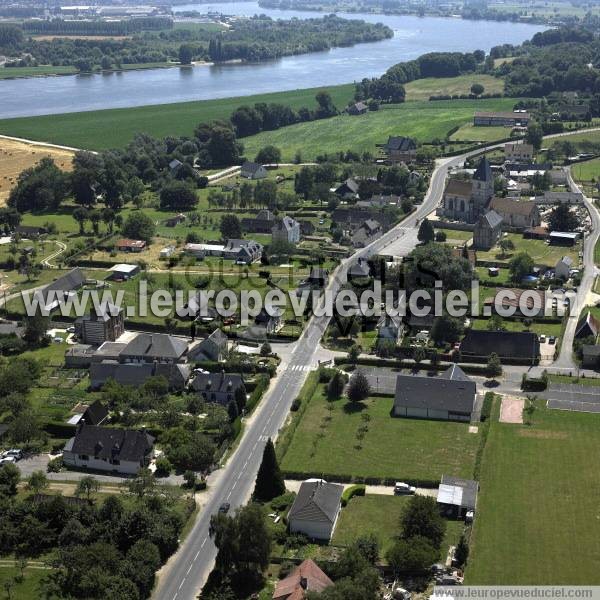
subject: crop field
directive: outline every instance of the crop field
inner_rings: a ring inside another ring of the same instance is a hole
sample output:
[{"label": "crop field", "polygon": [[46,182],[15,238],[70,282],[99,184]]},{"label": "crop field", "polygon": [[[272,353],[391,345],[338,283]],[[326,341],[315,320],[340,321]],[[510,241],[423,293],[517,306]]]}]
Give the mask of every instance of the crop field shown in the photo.
[{"label": "crop field", "polygon": [[5,204],[11,190],[14,186],[20,173],[24,170],[36,164],[44,157],[49,157],[53,159],[59,168],[66,170],[70,170],[73,153],[69,151],[33,145],[7,139],[0,138],[0,206]]},{"label": "crop field", "polygon": [[474,74],[455,77],[443,78],[426,78],[413,81],[405,85],[406,95],[406,101],[428,100],[430,96],[441,95],[460,95],[469,94],[471,86],[475,83],[483,85],[485,89],[484,93],[502,93],[504,90],[504,82],[502,79],[483,74]]},{"label": "crop field", "polygon": [[190,136],[199,123],[219,119],[228,119],[233,111],[242,105],[262,102],[286,104],[296,109],[303,107],[315,108],[315,94],[322,89],[329,91],[335,104],[342,109],[352,97],[354,89],[353,84],[322,88],[314,88],[250,96],[190,102],[61,114],[0,120],[0,133],[13,136],[92,150],[101,150],[126,146],[133,138],[136,133],[146,133],[156,137],[173,136]]},{"label": "crop field", "polygon": [[600,415],[545,409],[540,402],[531,418],[532,426],[492,422],[482,461],[479,498],[465,583],[472,585],[533,585],[537,584],[600,585],[600,523],[597,498],[600,493],[600,472],[591,457],[600,453]]},{"label": "crop field", "polygon": [[510,137],[511,128],[505,127],[493,126],[487,127],[479,126],[475,126],[471,123],[466,123],[459,128],[451,137],[450,139],[454,141],[481,141],[490,142]]}]

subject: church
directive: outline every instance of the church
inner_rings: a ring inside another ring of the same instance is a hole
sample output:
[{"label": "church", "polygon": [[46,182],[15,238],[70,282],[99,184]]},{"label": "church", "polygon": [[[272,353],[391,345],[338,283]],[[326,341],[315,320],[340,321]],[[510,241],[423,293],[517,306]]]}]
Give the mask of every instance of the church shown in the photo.
[{"label": "church", "polygon": [[437,211],[438,217],[469,223],[476,223],[487,210],[487,206],[494,194],[494,178],[488,158],[484,156],[479,162],[471,181],[465,180],[451,179],[447,181],[441,205]]}]

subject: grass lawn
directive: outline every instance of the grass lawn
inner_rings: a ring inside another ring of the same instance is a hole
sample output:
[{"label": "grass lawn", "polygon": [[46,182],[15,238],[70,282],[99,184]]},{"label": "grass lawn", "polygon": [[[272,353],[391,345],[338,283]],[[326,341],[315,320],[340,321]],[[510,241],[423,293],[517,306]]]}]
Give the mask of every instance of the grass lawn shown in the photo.
[{"label": "grass lawn", "polygon": [[499,285],[507,285],[510,283],[510,279],[511,275],[509,270],[505,268],[500,268],[497,276],[493,277],[490,276],[487,267],[476,267],[475,271],[477,274],[479,280],[490,281],[495,283]]},{"label": "grass lawn", "polygon": [[384,106],[378,111],[368,113],[358,117],[343,115],[324,120],[297,124],[274,131],[265,132],[242,139],[247,155],[252,157],[260,148],[271,144],[281,148],[284,161],[291,161],[297,152],[301,152],[304,160],[313,159],[320,154],[349,150],[361,153],[367,151],[375,154],[377,144],[384,143],[390,135],[402,135],[414,137],[421,142],[428,142],[438,138],[443,140],[450,129],[472,121],[474,110],[508,110],[514,105],[514,99],[494,99],[476,101],[464,100],[432,102],[407,102],[403,104]]},{"label": "grass lawn", "polygon": [[[329,475],[385,478],[403,480],[423,480],[436,481],[444,474],[466,477],[472,476],[475,453],[479,442],[479,435],[468,433],[468,424],[449,422],[392,418],[390,414],[393,398],[370,398],[356,408],[347,404],[344,398],[329,403],[326,398],[324,385],[320,385],[304,411],[298,416],[300,420],[281,464],[285,471],[321,473]],[[361,442],[357,437],[358,429],[365,426],[369,428]]]},{"label": "grass lawn", "polygon": [[[520,321],[504,319],[503,321],[503,325],[507,331],[513,331],[517,332],[530,331],[539,335],[543,334],[547,336],[560,336],[562,325],[561,323],[546,323],[542,321],[536,321],[528,328]],[[473,319],[472,324],[473,329],[478,330],[486,330],[489,321],[486,319]]]},{"label": "grass lawn", "polygon": [[533,414],[531,427],[492,422],[483,458],[480,480],[480,492],[465,583],[472,585],[516,585],[535,584],[600,585],[600,522],[597,499],[600,493],[600,470],[591,458],[600,452],[600,415],[544,409],[540,405]]},{"label": "grass lawn", "polygon": [[450,229],[441,228],[435,227],[436,232],[440,231],[446,234],[446,243],[459,242],[464,242],[470,240],[473,236],[473,232]]},{"label": "grass lawn", "polygon": [[479,126],[475,127],[472,123],[465,123],[449,138],[454,141],[484,141],[489,142],[510,137],[511,128],[496,126]]},{"label": "grass lawn", "polygon": [[70,66],[59,66],[45,65],[47,66],[25,67],[20,67],[0,68],[0,79],[28,77],[52,75],[56,75],[73,74],[77,73],[77,68]]},{"label": "grass lawn", "polygon": [[584,182],[589,182],[593,179],[597,181],[600,177],[600,158],[594,158],[596,159],[575,164],[571,166],[571,170],[576,180]]},{"label": "grass lawn", "polygon": [[[14,561],[4,559],[0,561],[0,587],[4,592],[4,597],[14,600],[29,600],[42,597],[39,588],[42,578],[47,576],[52,572],[39,561],[35,561],[35,566],[33,564],[25,569],[23,582],[18,583],[13,579],[20,574],[20,570],[10,563]],[[10,589],[10,596],[6,595],[6,583],[13,580],[13,585]]]},{"label": "grass lawn", "polygon": [[570,377],[566,375],[548,374],[548,378],[550,382],[571,384],[576,385],[591,386],[595,387],[600,386],[600,377]]},{"label": "grass lawn", "polygon": [[0,133],[30,139],[95,150],[123,147],[140,131],[156,137],[173,136],[190,136],[199,123],[219,119],[228,119],[233,111],[241,105],[261,102],[286,104],[296,109],[303,107],[315,108],[315,94],[322,89],[326,89],[331,93],[334,103],[339,107],[345,106],[352,97],[354,90],[353,83],[323,88],[314,88],[242,97],[126,108],[0,120]]},{"label": "grass lawn", "polygon": [[515,249],[502,256],[501,250],[497,246],[488,251],[478,251],[477,255],[478,260],[494,262],[498,260],[498,264],[507,264],[513,256],[521,252],[526,252],[531,256],[536,264],[543,264],[549,266],[554,267],[558,261],[563,256],[570,256],[575,264],[579,263],[579,253],[581,246],[580,242],[573,247],[556,246],[547,244],[543,240],[529,239],[525,239],[519,234],[510,233],[505,236],[513,242]]},{"label": "grass lawn", "polygon": [[478,83],[484,86],[486,93],[503,93],[504,89],[504,80],[490,76],[492,75],[478,74],[444,78],[426,78],[413,81],[405,85],[406,95],[406,101],[428,100],[430,96],[441,95],[459,95],[470,94],[470,88],[474,83]]}]

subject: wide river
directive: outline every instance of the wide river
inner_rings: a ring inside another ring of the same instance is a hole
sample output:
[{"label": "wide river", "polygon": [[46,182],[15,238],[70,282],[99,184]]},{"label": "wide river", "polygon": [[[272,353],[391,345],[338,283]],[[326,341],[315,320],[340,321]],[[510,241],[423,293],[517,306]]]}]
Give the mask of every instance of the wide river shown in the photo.
[{"label": "wide river", "polygon": [[[382,74],[391,65],[433,51],[459,51],[488,50],[493,46],[505,43],[519,44],[546,27],[526,24],[423,17],[339,13],[343,17],[385,23],[394,30],[394,37],[388,40],[290,57],[254,64],[236,64],[158,69],[101,74],[6,80],[0,80],[0,118],[50,114],[239,96],[352,82]],[[178,6],[177,11],[196,10],[202,13],[214,10],[233,15],[266,14],[274,18],[305,18],[318,17],[319,13],[302,11],[261,9],[256,2],[237,2],[221,4],[194,4]]]}]

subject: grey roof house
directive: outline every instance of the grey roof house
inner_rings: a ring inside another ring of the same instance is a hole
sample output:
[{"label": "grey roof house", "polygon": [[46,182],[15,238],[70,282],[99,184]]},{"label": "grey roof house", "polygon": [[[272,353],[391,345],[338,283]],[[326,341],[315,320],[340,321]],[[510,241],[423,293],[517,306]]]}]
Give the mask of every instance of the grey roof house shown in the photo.
[{"label": "grey roof house", "polygon": [[341,498],[343,490],[343,486],[339,484],[329,483],[321,479],[309,479],[302,483],[288,514],[289,529],[291,533],[301,533],[312,539],[325,540],[330,540],[334,531],[341,507]]},{"label": "grey roof house", "polygon": [[182,362],[187,351],[187,340],[165,334],[151,333],[139,333],[136,337],[129,342],[121,351],[119,355],[119,361],[124,363],[131,362],[172,362],[170,363]]},{"label": "grey roof house", "polygon": [[474,511],[476,507],[477,498],[479,487],[477,481],[463,479],[451,476],[443,475],[438,490],[437,501],[447,514],[457,517],[463,517],[469,511]]},{"label": "grey roof house", "polygon": [[191,369],[189,365],[180,363],[148,362],[139,362],[121,363],[111,360],[105,360],[101,362],[95,362],[90,365],[90,388],[99,389],[111,378],[118,384],[138,387],[144,384],[149,378],[161,376],[167,380],[170,389],[178,391],[184,389],[190,376]]},{"label": "grey roof house", "polygon": [[469,422],[472,416],[476,395],[476,384],[457,365],[453,365],[437,377],[402,375],[397,375],[393,415],[400,417],[463,421]]},{"label": "grey roof house", "polygon": [[293,244],[297,244],[300,240],[300,225],[298,221],[286,215],[281,219],[275,222],[275,223],[271,230],[273,242],[281,241]]},{"label": "grey roof house", "polygon": [[268,175],[266,168],[262,165],[258,163],[252,162],[246,162],[242,165],[240,173],[241,177],[254,180],[266,178]]},{"label": "grey roof house", "polygon": [[219,361],[223,360],[227,350],[228,344],[228,338],[218,327],[206,337],[188,351],[188,360],[197,362],[210,360],[211,361]]},{"label": "grey roof house", "polygon": [[220,372],[222,373],[198,373],[191,382],[191,389],[197,392],[207,402],[212,402],[221,404],[226,406],[231,401],[235,399],[235,394],[237,389],[245,389],[243,378],[241,374]]},{"label": "grey roof house", "polygon": [[84,285],[86,278],[84,273],[80,268],[76,267],[64,275],[60,277],[53,282],[49,284],[41,290],[41,295],[43,299],[45,310],[50,311],[58,307],[61,301],[65,299],[68,295],[73,294]]}]

